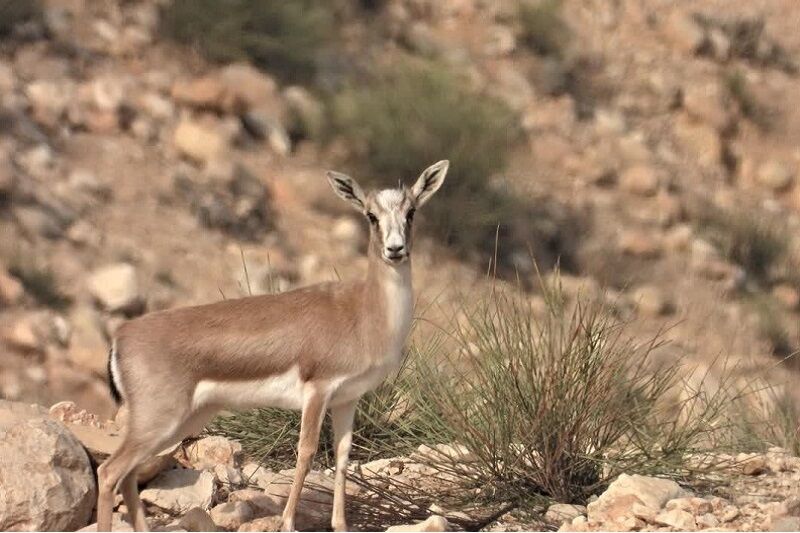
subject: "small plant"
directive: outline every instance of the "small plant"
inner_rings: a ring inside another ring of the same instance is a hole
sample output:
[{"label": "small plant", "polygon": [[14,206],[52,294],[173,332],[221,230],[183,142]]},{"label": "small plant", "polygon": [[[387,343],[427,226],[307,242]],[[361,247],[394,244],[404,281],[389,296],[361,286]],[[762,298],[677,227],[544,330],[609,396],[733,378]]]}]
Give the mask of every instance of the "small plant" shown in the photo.
[{"label": "small plant", "polygon": [[527,0],[520,3],[519,8],[519,19],[522,29],[521,36],[524,43],[539,54],[553,56],[558,58],[562,57],[571,37],[571,31],[568,25],[564,20],[561,13],[561,0]]},{"label": "small plant", "polygon": [[786,266],[789,243],[789,233],[783,222],[765,213],[742,210],[726,210],[706,207],[700,214],[696,222],[701,233],[706,235],[730,261],[741,266],[754,281],[763,285],[767,283]]},{"label": "small plant", "polygon": [[724,83],[729,96],[738,107],[742,115],[750,120],[760,128],[764,130],[770,129],[773,121],[773,113],[758,101],[748,87],[746,78],[742,72],[737,70],[726,75],[724,79]]},{"label": "small plant", "polygon": [[315,73],[319,53],[330,44],[331,29],[333,25],[332,16],[327,3],[317,0],[294,0],[290,2],[281,0],[175,0],[164,8],[162,14],[162,30],[165,35],[179,42],[196,47],[205,56],[213,61],[225,62],[247,60],[292,82],[310,80]]},{"label": "small plant", "polygon": [[38,0],[0,0],[0,36],[5,36],[11,33],[16,25],[37,18],[41,15],[41,7]]},{"label": "small plant", "polygon": [[33,262],[19,260],[10,266],[9,271],[13,276],[19,279],[25,289],[39,304],[59,310],[66,308],[71,304],[71,298],[60,291],[57,280],[51,270],[41,267]]}]

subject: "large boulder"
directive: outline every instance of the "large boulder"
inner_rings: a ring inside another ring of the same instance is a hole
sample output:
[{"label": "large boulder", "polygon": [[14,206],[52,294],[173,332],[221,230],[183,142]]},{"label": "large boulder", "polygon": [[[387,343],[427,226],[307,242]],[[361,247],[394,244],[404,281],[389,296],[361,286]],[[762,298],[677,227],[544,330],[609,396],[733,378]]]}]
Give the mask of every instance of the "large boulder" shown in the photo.
[{"label": "large boulder", "polygon": [[89,458],[80,443],[63,424],[47,417],[47,412],[42,409],[12,402],[0,401],[0,530],[74,531],[89,523],[96,498],[96,487]]},{"label": "large boulder", "polygon": [[633,517],[634,507],[643,508],[652,513],[656,513],[669,501],[673,499],[691,495],[672,480],[636,475],[621,474],[596,501],[589,503],[587,507],[589,520],[606,525],[609,529],[613,529]]}]

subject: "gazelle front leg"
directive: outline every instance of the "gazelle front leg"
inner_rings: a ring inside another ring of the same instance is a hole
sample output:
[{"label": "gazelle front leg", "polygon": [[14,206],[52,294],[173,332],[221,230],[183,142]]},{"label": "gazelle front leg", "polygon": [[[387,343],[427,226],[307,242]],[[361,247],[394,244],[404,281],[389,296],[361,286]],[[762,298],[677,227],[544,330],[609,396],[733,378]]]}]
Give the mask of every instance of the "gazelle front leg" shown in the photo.
[{"label": "gazelle front leg", "polygon": [[290,492],[282,517],[282,531],[295,531],[295,514],[305,479],[310,469],[318,444],[321,427],[327,405],[329,394],[313,384],[306,384],[304,390],[304,402],[302,410],[300,434],[298,446],[298,456],[293,483]]},{"label": "gazelle front leg", "polygon": [[357,401],[331,408],[332,423],[334,434],[334,447],[336,455],[336,465],[332,519],[333,530],[337,532],[348,530],[345,515],[346,474],[350,449],[351,448],[353,423]]}]

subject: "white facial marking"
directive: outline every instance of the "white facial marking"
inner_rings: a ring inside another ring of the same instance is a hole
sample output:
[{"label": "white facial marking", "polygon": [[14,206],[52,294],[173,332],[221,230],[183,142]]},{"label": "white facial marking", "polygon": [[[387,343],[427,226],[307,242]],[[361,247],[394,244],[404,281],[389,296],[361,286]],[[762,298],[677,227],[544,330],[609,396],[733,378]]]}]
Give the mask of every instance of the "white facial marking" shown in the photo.
[{"label": "white facial marking", "polygon": [[384,247],[383,252],[385,258],[390,259],[398,255],[406,255],[406,225],[404,203],[406,197],[404,191],[397,189],[387,189],[377,193],[375,200],[380,209],[378,216],[382,239]]}]

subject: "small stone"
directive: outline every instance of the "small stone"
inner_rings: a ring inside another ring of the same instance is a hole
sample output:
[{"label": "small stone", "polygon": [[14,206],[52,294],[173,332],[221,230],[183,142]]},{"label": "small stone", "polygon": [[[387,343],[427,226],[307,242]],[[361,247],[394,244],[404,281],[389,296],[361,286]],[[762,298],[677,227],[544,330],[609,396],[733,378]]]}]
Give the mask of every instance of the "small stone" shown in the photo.
[{"label": "small stone", "polygon": [[135,310],[142,305],[142,297],[140,293],[137,279],[136,270],[133,266],[127,263],[118,263],[103,267],[90,274],[88,281],[88,289],[91,295],[106,309],[113,312],[122,312]]},{"label": "small stone", "polygon": [[755,176],[758,182],[775,192],[780,192],[788,189],[792,184],[795,178],[792,172],[786,165],[779,161],[774,160],[770,160],[759,166]]},{"label": "small stone", "polygon": [[250,489],[243,489],[231,492],[228,498],[228,502],[244,502],[248,504],[256,517],[279,515],[283,512],[283,502],[276,498],[260,490]]},{"label": "small stone", "polygon": [[219,79],[209,76],[188,80],[179,80],[174,83],[171,90],[171,98],[180,104],[201,109],[216,110],[221,111],[225,110],[230,106],[228,93],[225,85]]},{"label": "small stone", "polygon": [[711,125],[696,121],[685,115],[680,115],[674,124],[673,131],[678,141],[688,153],[692,155],[703,168],[715,168],[721,163],[722,149],[722,143],[718,131]]},{"label": "small stone", "polygon": [[691,531],[696,529],[697,525],[692,514],[686,511],[679,509],[673,509],[671,510],[662,512],[656,515],[655,520],[656,523],[671,527],[681,531]]},{"label": "small stone", "polygon": [[653,196],[658,190],[660,180],[657,172],[653,167],[645,165],[636,165],[625,170],[620,177],[620,185],[623,190],[641,196]]},{"label": "small stone", "polygon": [[219,465],[224,465],[236,468],[240,463],[243,455],[242,446],[237,442],[233,441],[221,436],[210,436],[201,439],[191,444],[186,451],[189,463],[192,467],[199,470],[208,469],[212,469]]},{"label": "small stone", "polygon": [[619,235],[618,242],[618,247],[623,253],[645,259],[652,259],[661,256],[661,248],[659,240],[654,235],[637,230],[625,230]]},{"label": "small stone", "polygon": [[434,515],[422,522],[415,524],[402,525],[392,526],[386,529],[387,532],[441,532],[448,531],[449,525],[447,519],[441,516]]},{"label": "small stone", "polygon": [[176,148],[181,154],[197,162],[204,163],[220,158],[227,147],[227,139],[219,129],[205,123],[201,123],[190,119],[183,119],[177,126],[173,135],[173,141]]},{"label": "small stone", "polygon": [[188,469],[177,469],[164,472],[155,478],[140,494],[142,500],[173,514],[181,514],[196,506],[207,510],[213,500],[215,488],[214,476],[211,472]]},{"label": "small stone", "polygon": [[755,454],[739,454],[737,457],[737,461],[743,474],[753,476],[762,474],[768,472],[767,459],[763,455]]},{"label": "small stone", "polygon": [[102,377],[106,377],[109,344],[103,333],[102,328],[101,318],[95,310],[87,305],[79,305],[70,313],[70,322],[72,326],[72,333],[70,341],[68,354],[70,361],[78,367],[88,370]]},{"label": "small stone", "polygon": [[243,524],[249,521],[253,518],[253,510],[248,503],[241,501],[237,501],[222,504],[211,509],[210,514],[213,521],[217,526],[226,530],[232,530],[237,529]]},{"label": "small stone", "polygon": [[665,34],[676,48],[688,54],[693,55],[700,49],[705,41],[705,33],[702,28],[695,19],[684,10],[675,9],[666,19],[663,26],[663,30]]},{"label": "small stone", "polygon": [[741,515],[739,509],[731,505],[728,505],[721,510],[720,517],[721,522],[726,523],[730,522],[734,520]]},{"label": "small stone", "polygon": [[708,35],[710,46],[711,44],[712,51],[715,58],[720,61],[726,61],[730,58],[731,46],[731,42],[727,35],[720,28],[711,28]]},{"label": "small stone", "polygon": [[786,310],[793,311],[797,310],[800,305],[800,290],[789,284],[784,283],[774,286],[772,289],[772,295]]},{"label": "small stone", "polygon": [[293,135],[304,138],[315,139],[319,137],[324,127],[325,117],[325,110],[323,105],[305,88],[298,86],[289,86],[282,92],[287,105],[288,121],[287,130]]},{"label": "small stone", "polygon": [[0,306],[6,306],[18,304],[25,293],[24,288],[20,282],[5,271],[4,269],[0,268]]},{"label": "small stone", "polygon": [[684,89],[683,100],[683,105],[686,110],[694,119],[705,122],[719,130],[724,129],[730,121],[730,114],[727,107],[724,104],[723,92],[718,81],[704,83],[691,83]]},{"label": "small stone", "polygon": [[15,348],[24,352],[41,352],[44,348],[44,340],[37,328],[34,318],[30,316],[26,316],[19,319],[11,326],[10,330],[6,331],[3,336],[5,341]]},{"label": "small stone", "polygon": [[713,528],[718,526],[720,522],[714,514],[710,513],[705,513],[698,516],[695,519],[698,527],[705,528]]},{"label": "small stone", "polygon": [[586,513],[586,507],[581,505],[565,504],[557,503],[549,506],[544,516],[544,520],[551,525],[560,525],[565,522],[571,522],[573,519]]},{"label": "small stone", "polygon": [[238,529],[239,532],[276,532],[281,531],[282,523],[282,519],[281,515],[270,516],[256,519],[241,525]]},{"label": "small stone", "polygon": [[632,297],[634,304],[641,313],[647,316],[656,317],[669,313],[672,309],[672,303],[666,298],[661,289],[653,285],[645,285],[636,288],[633,292]]},{"label": "small stone", "polygon": [[181,518],[178,525],[187,531],[192,532],[215,531],[217,530],[216,524],[209,514],[203,509],[199,507],[195,507],[188,510]]}]

